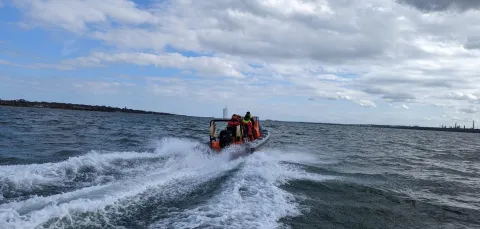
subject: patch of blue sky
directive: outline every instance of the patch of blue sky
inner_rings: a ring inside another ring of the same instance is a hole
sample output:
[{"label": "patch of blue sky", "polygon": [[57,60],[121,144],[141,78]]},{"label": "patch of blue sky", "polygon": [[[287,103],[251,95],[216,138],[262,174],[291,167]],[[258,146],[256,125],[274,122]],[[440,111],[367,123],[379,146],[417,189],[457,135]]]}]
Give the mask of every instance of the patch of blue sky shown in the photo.
[{"label": "patch of blue sky", "polygon": [[[100,69],[105,71],[109,74],[119,74],[131,76],[150,76],[165,77],[178,75],[182,74],[181,70],[174,68],[167,68],[158,66],[148,65],[139,65],[119,63],[109,63],[111,64],[105,63],[109,65]],[[102,74],[102,72],[99,73],[99,69],[95,69],[95,74]]]},{"label": "patch of blue sky", "polygon": [[338,76],[339,77],[351,79],[357,78],[361,77],[356,73],[348,72],[339,72],[335,73],[332,73]]},{"label": "patch of blue sky", "polygon": [[43,68],[40,70],[37,68],[26,68],[21,66],[1,65],[0,66],[1,70],[2,68],[1,74],[12,77],[21,78],[42,77],[46,77],[56,75],[60,75],[67,76],[70,74],[59,74],[59,71],[55,69],[47,68]]},{"label": "patch of blue sky", "polygon": [[83,67],[72,70],[59,70],[51,68],[43,68],[40,70],[33,68],[24,68],[6,65],[2,65],[2,70],[0,74],[26,80],[50,80],[54,79],[61,80],[66,78],[80,82],[85,81],[93,81],[116,82],[139,84],[146,84],[145,77],[157,78],[168,78],[197,79],[198,77],[185,73],[181,70],[173,68],[157,68],[153,66],[149,66],[127,65],[118,63],[116,64],[111,64],[104,67]]},{"label": "patch of blue sky", "polygon": [[[98,31],[103,32],[108,31],[114,29],[120,29],[129,28],[129,26],[124,23],[124,22],[112,20],[112,18],[107,18],[109,19],[105,22],[101,23],[95,23],[87,24],[86,26],[92,31]],[[150,30],[154,28],[150,22],[145,22],[136,24],[133,25],[132,23],[131,27],[135,29],[141,29]],[[155,28],[159,29],[159,25],[155,25]]]},{"label": "patch of blue sky", "polygon": [[350,79],[357,78],[359,77],[358,73],[351,72],[347,70],[342,69],[335,71],[329,71],[329,69],[321,66],[320,66],[315,69],[311,69],[310,73],[315,74],[328,74],[335,75],[342,78],[346,78]]},{"label": "patch of blue sky", "polygon": [[256,64],[250,63],[251,64],[247,64],[252,68],[257,69],[264,68],[264,65],[260,64]]},{"label": "patch of blue sky", "polygon": [[159,68],[152,66],[124,65],[126,64],[117,63],[115,64],[111,64],[105,67],[86,68],[82,68],[74,71],[63,71],[70,74],[70,76],[85,80],[91,80],[95,81],[98,80],[112,82],[133,83],[139,85],[147,84],[149,82],[145,81],[145,77],[154,78],[176,78],[189,79],[196,78],[195,76],[189,75],[182,72],[183,71],[178,69],[172,68]]},{"label": "patch of blue sky", "polygon": [[169,2],[166,0],[131,0],[136,4],[136,8],[144,10],[149,10],[152,6],[154,3],[155,5],[167,3]]},{"label": "patch of blue sky", "polygon": [[[279,86],[297,86],[293,83],[288,81],[281,80],[283,81],[278,80],[280,81],[270,80],[260,79],[257,81],[253,81],[252,79],[251,84],[253,84],[255,86],[268,87],[272,85]],[[250,78],[245,79],[248,81]]]},{"label": "patch of blue sky", "polygon": [[21,15],[19,9],[11,6],[9,1],[2,1],[3,5],[3,7],[0,7],[0,22],[4,23],[13,22],[18,22],[21,17]]},{"label": "patch of blue sky", "polygon": [[2,55],[8,55],[8,58],[4,56],[3,58],[6,58],[17,63],[27,64],[32,62],[39,63],[54,63],[67,58],[73,58],[88,55],[91,50],[91,47],[97,46],[101,43],[98,41],[82,38],[77,38],[62,31],[57,31],[53,32],[36,28],[28,29],[23,29],[17,26],[13,25],[0,24],[0,40],[4,41],[0,45],[2,48]]}]

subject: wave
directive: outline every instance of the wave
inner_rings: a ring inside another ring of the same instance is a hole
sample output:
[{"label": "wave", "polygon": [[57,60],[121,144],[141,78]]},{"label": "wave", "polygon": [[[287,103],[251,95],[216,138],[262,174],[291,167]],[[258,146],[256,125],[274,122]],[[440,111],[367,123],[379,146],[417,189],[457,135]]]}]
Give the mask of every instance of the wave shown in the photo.
[{"label": "wave", "polygon": [[241,228],[274,228],[278,227],[278,220],[287,216],[297,216],[301,213],[296,200],[297,197],[279,187],[285,184],[290,180],[297,179],[320,181],[333,178],[312,174],[308,174],[297,166],[281,163],[289,158],[295,159],[289,155],[277,155],[270,152],[265,152],[259,151],[248,157],[244,158],[244,163],[241,169],[227,182],[222,187],[219,193],[207,201],[193,208],[180,212],[173,212],[167,218],[153,224],[150,228],[194,228],[198,227]]},{"label": "wave", "polygon": [[279,218],[301,214],[294,195],[282,189],[282,185],[293,179],[306,179],[320,181],[334,178],[306,172],[298,165],[287,162],[312,161],[300,154],[291,154],[273,150],[259,151],[247,157],[230,160],[229,153],[221,154],[211,153],[204,144],[192,140],[177,138],[165,138],[156,143],[155,152],[112,152],[102,153],[93,151],[58,163],[0,166],[0,181],[2,186],[0,198],[0,222],[8,228],[34,228],[40,226],[51,228],[85,227],[94,228],[130,228],[147,227],[154,228],[194,226],[245,227],[267,228],[276,227]]},{"label": "wave", "polygon": [[55,191],[60,192],[65,188],[87,186],[99,184],[118,179],[125,175],[138,173],[146,169],[145,166],[141,167],[136,167],[136,165],[142,162],[148,164],[149,161],[160,156],[150,153],[123,152],[107,153],[103,154],[93,151],[84,155],[70,158],[65,161],[57,163],[32,164],[24,165],[12,165],[0,166],[0,182],[2,185],[0,190],[4,197],[12,198],[24,196],[40,192],[44,190],[50,192]]}]

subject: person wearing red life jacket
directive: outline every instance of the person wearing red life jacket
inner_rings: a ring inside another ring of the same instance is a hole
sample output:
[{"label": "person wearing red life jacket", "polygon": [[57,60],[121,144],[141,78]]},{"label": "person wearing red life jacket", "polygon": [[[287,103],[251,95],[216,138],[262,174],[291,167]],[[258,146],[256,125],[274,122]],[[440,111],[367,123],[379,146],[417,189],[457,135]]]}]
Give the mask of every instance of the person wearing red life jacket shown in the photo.
[{"label": "person wearing red life jacket", "polygon": [[233,114],[230,121],[229,121],[227,125],[229,126],[227,127],[236,127],[236,126],[240,125],[240,120],[238,116],[239,115]]},{"label": "person wearing red life jacket", "polygon": [[238,114],[233,114],[230,121],[227,124],[227,129],[231,131],[232,135],[233,136],[235,140],[233,141],[240,141],[241,137],[242,136],[237,136],[237,125],[238,127],[241,123],[241,119]]}]

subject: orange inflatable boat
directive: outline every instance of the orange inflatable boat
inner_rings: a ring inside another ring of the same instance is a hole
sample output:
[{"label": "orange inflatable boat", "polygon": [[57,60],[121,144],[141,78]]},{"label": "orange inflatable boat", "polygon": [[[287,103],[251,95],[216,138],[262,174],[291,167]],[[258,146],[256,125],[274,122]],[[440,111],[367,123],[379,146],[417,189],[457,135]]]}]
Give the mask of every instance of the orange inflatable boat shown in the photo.
[{"label": "orange inflatable boat", "polygon": [[[210,133],[210,140],[209,144],[211,148],[219,152],[223,149],[231,145],[241,145],[246,147],[247,152],[252,153],[257,150],[266,143],[269,139],[271,134],[267,129],[263,128],[259,119],[257,116],[252,116],[253,126],[252,125],[253,142],[247,135],[247,130],[245,125],[241,121],[232,119],[213,119],[210,121],[210,125],[209,129]],[[233,126],[226,125],[225,129],[217,129],[217,124],[221,123],[237,123]]]}]

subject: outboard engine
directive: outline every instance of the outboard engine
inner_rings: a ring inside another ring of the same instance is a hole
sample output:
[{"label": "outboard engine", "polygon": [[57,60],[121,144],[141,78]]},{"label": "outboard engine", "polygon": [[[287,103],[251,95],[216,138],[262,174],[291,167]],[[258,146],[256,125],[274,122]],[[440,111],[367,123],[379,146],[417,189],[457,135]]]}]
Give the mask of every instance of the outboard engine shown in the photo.
[{"label": "outboard engine", "polygon": [[220,147],[222,148],[226,146],[231,144],[232,142],[232,138],[233,136],[231,131],[229,130],[222,130],[219,135]]}]

